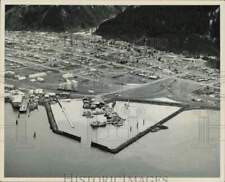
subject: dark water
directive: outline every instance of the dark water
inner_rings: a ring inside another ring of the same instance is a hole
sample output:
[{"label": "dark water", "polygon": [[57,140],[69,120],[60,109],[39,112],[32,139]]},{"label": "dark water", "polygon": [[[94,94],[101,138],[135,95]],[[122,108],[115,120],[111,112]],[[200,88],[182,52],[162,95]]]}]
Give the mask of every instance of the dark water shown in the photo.
[{"label": "dark water", "polygon": [[[45,109],[41,107],[37,110],[31,113],[30,117],[22,114],[16,127],[16,119],[17,115],[9,104],[5,104],[5,118],[6,122],[5,137],[5,176],[10,177],[63,177],[65,173],[73,173],[73,176],[159,176],[182,177],[214,177],[219,176],[219,163],[220,159],[219,154],[219,111],[200,110],[190,111],[186,111],[172,119],[167,124],[169,129],[154,133],[150,133],[145,136],[119,153],[115,155],[91,148],[85,143],[79,143],[70,139],[54,134],[50,129]],[[33,138],[34,130],[37,134],[37,138]]]}]

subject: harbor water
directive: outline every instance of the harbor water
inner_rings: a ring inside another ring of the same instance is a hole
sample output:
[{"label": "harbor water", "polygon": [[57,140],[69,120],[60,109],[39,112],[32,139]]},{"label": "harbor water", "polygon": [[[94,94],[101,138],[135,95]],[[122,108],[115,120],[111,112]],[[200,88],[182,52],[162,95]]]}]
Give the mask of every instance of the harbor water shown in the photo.
[{"label": "harbor water", "polygon": [[[119,116],[125,120],[124,125],[119,127],[109,124],[105,127],[94,129],[90,126],[91,122],[97,120],[102,122],[107,121],[103,114],[97,115],[92,115],[95,117],[90,118],[82,116],[85,109],[83,109],[83,103],[81,99],[75,99],[71,102],[61,101],[62,109],[58,103],[52,105],[52,111],[54,115],[56,123],[61,131],[65,131],[69,133],[77,136],[81,136],[83,144],[84,143],[90,144],[92,140],[93,141],[104,145],[110,148],[114,148],[143,131],[149,127],[152,126],[164,118],[173,113],[179,109],[179,107],[175,107],[149,104],[141,103],[117,101],[114,107],[114,111],[118,113]],[[159,114],[159,111],[163,111],[164,114]]]},{"label": "harbor water", "polygon": [[[90,147],[88,137],[80,143],[74,140],[53,133],[50,128],[45,108],[41,106],[36,110],[29,114],[21,114],[16,126],[16,120],[18,113],[13,110],[11,104],[5,104],[5,177],[62,177],[66,174],[73,174],[73,176],[156,176],[183,177],[215,177],[219,176],[220,166],[219,127],[219,111],[209,110],[196,110],[186,111],[181,113],[167,122],[168,129],[152,133],[149,133],[117,154],[112,154]],[[81,107],[78,101],[71,101],[68,113],[68,117],[72,117],[76,128],[76,117],[70,116],[77,113],[71,111]],[[164,111],[168,113],[168,109],[163,108],[154,113],[155,117],[162,115]],[[94,137],[98,134],[101,139],[106,133],[95,133],[93,132],[89,138]],[[88,128],[86,122],[83,127],[83,131]],[[146,116],[150,113],[145,110]],[[63,103],[66,109],[67,103]],[[83,138],[84,132],[80,132]],[[36,137],[33,136],[35,131]]]}]

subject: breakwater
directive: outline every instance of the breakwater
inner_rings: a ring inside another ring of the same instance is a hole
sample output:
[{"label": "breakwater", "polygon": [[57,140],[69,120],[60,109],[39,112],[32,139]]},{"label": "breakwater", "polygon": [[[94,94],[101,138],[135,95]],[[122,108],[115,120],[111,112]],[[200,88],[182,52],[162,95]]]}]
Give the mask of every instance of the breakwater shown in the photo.
[{"label": "breakwater", "polygon": [[95,142],[92,141],[91,144],[91,146],[97,148],[101,150],[115,154],[119,152],[127,147],[131,144],[133,143],[148,133],[152,131],[157,127],[164,124],[165,123],[169,120],[185,110],[185,107],[183,107],[181,108],[175,112],[158,122],[152,126],[149,127],[143,131],[142,131],[133,137],[129,139],[117,147],[115,148],[111,148],[102,144]]},{"label": "breakwater", "polygon": [[52,112],[51,106],[49,102],[46,102],[45,104],[45,108],[47,113],[48,119],[50,126],[51,130],[55,133],[66,137],[77,141],[80,142],[81,142],[81,137],[79,136],[73,135],[64,131],[59,130],[59,129],[55,120],[54,116]]},{"label": "breakwater", "polygon": [[188,105],[183,103],[177,102],[168,102],[164,101],[150,100],[146,100],[135,98],[118,97],[116,98],[106,98],[105,100],[107,103],[115,101],[132,102],[138,103],[151,104],[159,105],[170,106],[183,107],[187,107]]}]

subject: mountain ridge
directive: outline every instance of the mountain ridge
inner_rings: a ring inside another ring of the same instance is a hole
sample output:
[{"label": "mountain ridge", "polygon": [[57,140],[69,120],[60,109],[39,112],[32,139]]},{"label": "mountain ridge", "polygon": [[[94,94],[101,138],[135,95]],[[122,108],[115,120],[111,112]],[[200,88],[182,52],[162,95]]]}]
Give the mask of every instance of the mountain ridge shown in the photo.
[{"label": "mountain ridge", "polygon": [[157,38],[162,39],[166,39],[169,43],[166,49],[174,51],[187,50],[193,52],[205,52],[209,51],[209,54],[219,54],[219,41],[220,37],[219,32],[220,29],[219,24],[219,6],[170,6],[154,5],[156,6],[130,6],[123,12],[119,14],[114,18],[106,21],[101,24],[96,31],[97,34],[110,39],[118,39],[136,43],[140,42],[150,44],[149,39]]},{"label": "mountain ridge", "polygon": [[12,6],[14,5],[7,5],[6,8],[6,30],[23,30],[46,31],[76,31],[82,29],[87,29],[99,25],[102,21],[114,16],[122,11],[124,7],[116,6],[86,6],[60,5],[27,5],[29,6],[21,5]]}]

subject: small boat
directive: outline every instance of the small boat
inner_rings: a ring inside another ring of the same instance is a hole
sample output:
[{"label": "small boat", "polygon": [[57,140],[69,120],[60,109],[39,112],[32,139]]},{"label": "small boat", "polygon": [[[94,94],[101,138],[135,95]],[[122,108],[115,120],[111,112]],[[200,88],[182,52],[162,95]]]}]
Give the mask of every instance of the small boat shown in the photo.
[{"label": "small boat", "polygon": [[91,112],[92,111],[87,110],[83,112],[82,116],[85,116],[87,118],[93,118],[94,117]]},{"label": "small boat", "polygon": [[106,123],[109,124],[113,124],[113,121],[111,120],[107,120]]},{"label": "small boat", "polygon": [[96,110],[97,106],[96,104],[91,104],[90,107],[90,109],[94,110],[95,108]]},{"label": "small boat", "polygon": [[118,127],[123,126],[123,122],[119,122],[115,124],[114,125]]},{"label": "small boat", "polygon": [[168,129],[168,126],[162,125],[160,125],[156,127],[158,127],[158,128],[163,130]]},{"label": "small boat", "polygon": [[159,126],[155,126],[155,127],[151,129],[151,132],[156,132],[160,130],[164,130],[169,128],[168,127],[164,125],[157,125]]},{"label": "small boat", "polygon": [[82,116],[86,116],[87,117],[92,115],[91,111],[87,110],[85,110],[82,115]]},{"label": "small boat", "polygon": [[94,115],[99,115],[104,114],[104,111],[100,109],[97,109],[92,112]]},{"label": "small boat", "polygon": [[86,109],[90,109],[90,104],[88,103],[84,103],[83,108]]},{"label": "small boat", "polygon": [[90,124],[93,128],[101,127],[105,127],[106,126],[106,122],[94,121]]},{"label": "small boat", "polygon": [[37,109],[38,105],[36,102],[33,102],[29,104],[29,111],[31,111]]},{"label": "small boat", "polygon": [[155,127],[150,130],[152,132],[156,132],[160,130],[158,127]]}]

